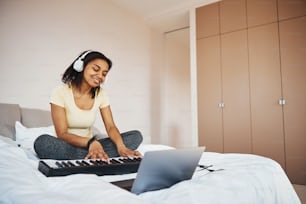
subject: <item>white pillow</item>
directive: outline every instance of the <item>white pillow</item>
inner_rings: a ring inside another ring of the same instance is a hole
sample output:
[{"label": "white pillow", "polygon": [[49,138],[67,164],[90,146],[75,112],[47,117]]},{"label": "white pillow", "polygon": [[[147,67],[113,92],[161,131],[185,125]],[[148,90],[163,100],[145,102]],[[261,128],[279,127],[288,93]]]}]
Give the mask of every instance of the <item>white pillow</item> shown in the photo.
[{"label": "white pillow", "polygon": [[54,126],[42,127],[32,128],[28,128],[26,127],[18,121],[17,120],[15,124],[16,136],[16,141],[21,147],[31,151],[36,155],[36,154],[34,150],[34,142],[36,139],[38,137],[43,134],[47,134],[50,135],[55,136],[55,131]]}]

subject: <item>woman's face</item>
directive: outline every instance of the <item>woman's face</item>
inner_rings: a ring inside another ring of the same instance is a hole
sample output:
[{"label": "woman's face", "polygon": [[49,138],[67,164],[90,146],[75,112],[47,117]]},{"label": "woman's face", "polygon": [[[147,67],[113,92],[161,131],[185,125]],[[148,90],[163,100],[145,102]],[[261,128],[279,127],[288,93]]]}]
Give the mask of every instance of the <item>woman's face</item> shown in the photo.
[{"label": "woman's face", "polygon": [[105,80],[105,78],[109,70],[109,67],[106,61],[101,59],[95,59],[87,64],[84,70],[83,75],[83,79],[85,83],[92,87],[97,87],[101,85]]}]

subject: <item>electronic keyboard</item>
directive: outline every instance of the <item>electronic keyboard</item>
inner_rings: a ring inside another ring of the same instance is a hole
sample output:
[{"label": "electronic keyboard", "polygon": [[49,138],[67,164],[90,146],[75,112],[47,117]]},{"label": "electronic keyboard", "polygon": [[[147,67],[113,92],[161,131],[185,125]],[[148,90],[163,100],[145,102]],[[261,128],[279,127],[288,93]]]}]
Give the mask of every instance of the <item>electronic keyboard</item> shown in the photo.
[{"label": "electronic keyboard", "polygon": [[93,159],[71,160],[39,160],[38,170],[48,177],[57,176],[64,176],[72,174],[80,174],[78,173],[87,174],[95,174],[99,176],[106,175],[117,175],[137,172],[140,163],[142,158],[140,157],[118,157],[114,158],[110,158],[108,162],[104,160],[100,159]]}]

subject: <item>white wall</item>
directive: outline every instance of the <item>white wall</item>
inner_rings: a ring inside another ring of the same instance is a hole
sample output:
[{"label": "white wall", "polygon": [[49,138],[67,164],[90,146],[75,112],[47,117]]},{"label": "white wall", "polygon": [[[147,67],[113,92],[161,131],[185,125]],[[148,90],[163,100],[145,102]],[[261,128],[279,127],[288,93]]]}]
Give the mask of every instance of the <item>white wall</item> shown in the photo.
[{"label": "white wall", "polygon": [[[122,131],[133,129],[139,129],[143,134],[146,142],[151,142],[151,73],[151,32],[149,26],[138,18],[122,10],[106,0],[43,0],[25,0],[21,1],[15,0],[0,0],[0,84],[0,103],[17,103],[24,107],[39,108],[49,110],[49,96],[52,89],[60,83],[61,75],[66,68],[81,51],[88,49],[99,50],[113,60],[114,65],[105,88],[110,97],[113,114],[118,127]],[[100,118],[96,125],[104,131]]]}]

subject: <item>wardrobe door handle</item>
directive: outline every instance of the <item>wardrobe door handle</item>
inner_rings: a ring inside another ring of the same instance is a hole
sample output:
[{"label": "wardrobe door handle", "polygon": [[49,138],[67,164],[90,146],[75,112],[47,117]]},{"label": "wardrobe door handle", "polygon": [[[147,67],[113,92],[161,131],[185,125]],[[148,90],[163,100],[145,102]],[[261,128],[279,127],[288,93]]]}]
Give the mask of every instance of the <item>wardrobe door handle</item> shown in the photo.
[{"label": "wardrobe door handle", "polygon": [[225,104],[222,102],[218,104],[219,108],[224,108]]},{"label": "wardrobe door handle", "polygon": [[285,105],[286,103],[285,99],[279,99],[279,105]]}]

